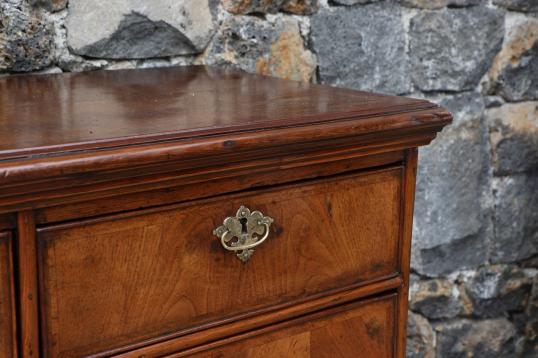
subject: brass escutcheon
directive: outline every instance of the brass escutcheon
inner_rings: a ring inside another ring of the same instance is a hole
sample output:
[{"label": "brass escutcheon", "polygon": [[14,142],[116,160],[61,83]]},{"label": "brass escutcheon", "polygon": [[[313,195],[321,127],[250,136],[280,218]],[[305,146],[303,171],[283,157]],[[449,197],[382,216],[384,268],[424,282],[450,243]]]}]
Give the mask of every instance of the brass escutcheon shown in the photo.
[{"label": "brass escutcheon", "polygon": [[238,210],[235,217],[227,217],[224,221],[222,225],[213,230],[213,234],[220,238],[222,246],[227,250],[236,252],[236,256],[243,262],[247,262],[254,252],[254,248],[264,242],[267,238],[269,234],[269,229],[273,219],[264,215],[259,211],[255,211],[251,212],[248,208],[242,205]]}]

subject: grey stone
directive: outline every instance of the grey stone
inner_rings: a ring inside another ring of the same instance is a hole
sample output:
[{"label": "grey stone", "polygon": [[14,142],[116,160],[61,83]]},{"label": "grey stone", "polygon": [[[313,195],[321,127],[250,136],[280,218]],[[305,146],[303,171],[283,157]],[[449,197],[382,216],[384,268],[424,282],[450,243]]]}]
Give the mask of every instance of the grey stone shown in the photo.
[{"label": "grey stone", "polygon": [[63,73],[62,69],[58,67],[54,66],[52,67],[50,67],[33,72],[33,74],[56,74]]},{"label": "grey stone", "polygon": [[381,0],[333,0],[334,4],[349,5],[364,4],[378,2]]},{"label": "grey stone", "polygon": [[49,16],[54,19],[53,23],[54,27],[54,40],[55,44],[54,49],[54,55],[53,55],[55,64],[64,72],[75,72],[88,71],[106,68],[109,64],[108,61],[101,59],[91,59],[76,55],[69,51],[67,43],[67,31],[64,25],[67,14],[67,11],[62,11]]},{"label": "grey stone", "polygon": [[478,358],[509,357],[513,357],[515,353],[514,339],[516,331],[511,322],[503,318],[477,321],[465,320],[460,320],[447,323],[441,323],[434,326],[436,332],[437,342],[437,347],[436,352],[438,357],[459,358],[471,357]]},{"label": "grey stone", "polygon": [[58,59],[58,66],[65,72],[80,72],[97,70],[107,68],[108,62],[104,60],[100,60],[88,61],[82,57],[76,56],[63,56]]},{"label": "grey stone", "polygon": [[412,7],[428,9],[439,9],[448,6],[459,7],[463,7],[477,5],[483,2],[485,0],[399,0],[400,3],[405,6]]},{"label": "grey stone", "polygon": [[506,32],[501,50],[496,56],[483,83],[484,92],[490,94],[499,94],[510,101],[518,101],[538,98],[538,18],[529,17],[520,14],[508,13],[506,16],[505,27]]},{"label": "grey stone", "polygon": [[521,56],[516,64],[509,63],[498,76],[497,92],[509,101],[530,100],[538,99],[538,40],[530,50],[524,52]]},{"label": "grey stone", "polygon": [[435,358],[434,341],[435,339],[433,330],[428,321],[423,317],[410,311],[408,312],[407,332],[407,337],[406,356],[409,358]]},{"label": "grey stone", "polygon": [[117,61],[109,63],[106,67],[107,70],[118,70],[129,69],[133,69],[137,67],[137,64],[135,60],[130,60],[128,61]]},{"label": "grey stone", "polygon": [[275,39],[275,34],[274,27],[268,22],[256,17],[244,16],[235,16],[225,20],[210,44],[203,62],[207,64],[236,67],[249,72],[256,72],[256,61],[270,51],[271,44]]},{"label": "grey stone", "polygon": [[373,4],[357,7],[337,7],[320,9],[311,19],[311,42],[319,63],[319,78],[321,82],[338,86],[389,93],[406,93],[411,91],[412,87],[408,73],[409,69],[405,45],[405,31],[400,7],[392,4]]},{"label": "grey stone", "polygon": [[473,315],[488,317],[508,316],[508,314],[514,311],[523,311],[529,295],[532,283],[531,279],[520,269],[516,266],[498,265],[481,267],[470,279],[466,281],[464,285],[473,305]]},{"label": "grey stone", "polygon": [[438,9],[442,8],[446,6],[448,2],[448,0],[399,0],[398,2],[405,6],[410,7],[426,9]]},{"label": "grey stone", "polygon": [[503,12],[498,10],[484,7],[473,7],[465,9],[446,9],[434,12],[420,12],[411,19],[409,35],[410,53],[412,64],[412,77],[416,86],[424,91],[457,91],[473,89],[489,68],[494,57],[501,47],[504,30]]},{"label": "grey stone", "polygon": [[67,72],[80,72],[97,70],[101,69],[105,69],[109,65],[108,61],[100,59],[89,60],[80,56],[73,55],[66,50],[60,52],[57,62],[58,67],[62,69],[62,71]]},{"label": "grey stone", "polygon": [[30,6],[27,1],[21,0],[3,0],[0,4],[0,71],[25,72],[37,70],[50,66],[52,62],[52,52],[54,47],[53,36],[53,27],[44,17],[40,9],[35,9]]},{"label": "grey stone", "polygon": [[538,252],[538,175],[534,173],[498,178],[493,179],[493,188],[495,196],[494,225],[494,238],[491,247],[491,261],[496,262],[514,262],[531,257]]},{"label": "grey stone", "polygon": [[502,106],[505,102],[505,101],[502,97],[498,96],[487,96],[485,97],[484,98],[484,103],[486,108],[491,108],[498,107]]},{"label": "grey stone", "polygon": [[433,279],[420,281],[411,286],[410,291],[410,307],[413,311],[417,312],[430,319],[452,318],[458,315],[462,310],[462,305],[459,301],[457,295],[457,289],[451,282],[446,279]]},{"label": "grey stone", "polygon": [[136,60],[136,68],[152,68],[161,67],[182,66],[193,65],[196,58],[189,56],[180,56],[167,59],[152,59]]},{"label": "grey stone", "polygon": [[447,6],[458,7],[462,7],[473,6],[483,4],[487,2],[487,0],[448,0],[447,5]]},{"label": "grey stone", "polygon": [[493,0],[493,4],[504,7],[504,8],[515,11],[530,12],[538,12],[538,0]]},{"label": "grey stone", "polygon": [[483,118],[484,105],[480,95],[474,92],[465,93],[436,100],[451,111],[454,117],[454,123],[444,129],[429,146],[421,148],[419,154],[413,236],[412,267],[421,274],[431,276],[446,274],[458,269],[475,267],[487,261],[487,244],[486,239],[491,228],[489,216],[489,208],[484,198],[489,192],[489,176],[488,171],[489,153],[487,144],[486,127]]},{"label": "grey stone", "polygon": [[234,16],[224,21],[205,54],[202,63],[236,67],[244,70],[293,80],[308,81],[312,78],[316,65],[315,58],[311,52],[305,48],[301,34],[298,22],[287,17],[277,17],[273,22],[265,21],[257,17],[249,16]]},{"label": "grey stone", "polygon": [[524,268],[533,268],[538,269],[538,256],[534,256],[534,257],[529,258],[519,262],[519,265]]},{"label": "grey stone", "polygon": [[533,279],[533,285],[524,317],[524,325],[525,323],[524,331],[526,339],[525,344],[523,348],[522,357],[534,357],[538,356],[538,274],[535,272]]},{"label": "grey stone", "polygon": [[49,11],[54,12],[62,10],[66,8],[68,1],[69,0],[29,0],[29,1],[31,5],[40,7],[44,8]]},{"label": "grey stone", "polygon": [[212,36],[216,27],[215,19],[216,5],[215,0],[185,0],[181,1],[167,0],[160,0],[152,1],[150,6],[145,0],[118,0],[113,2],[101,0],[97,1],[71,0],[69,4],[68,13],[66,24],[68,31],[68,46],[77,54],[92,57],[114,59],[132,59],[154,57],[164,57],[185,54],[192,54],[202,52]]},{"label": "grey stone", "polygon": [[278,11],[282,11],[297,14],[305,15],[314,13],[318,8],[318,0],[222,0],[223,7],[229,12],[235,14],[245,14],[268,13],[277,13]]},{"label": "grey stone", "polygon": [[493,154],[493,170],[496,175],[503,175],[519,173],[538,170],[538,101],[532,102],[511,103],[487,110],[486,114],[489,126],[490,138],[490,143]]}]

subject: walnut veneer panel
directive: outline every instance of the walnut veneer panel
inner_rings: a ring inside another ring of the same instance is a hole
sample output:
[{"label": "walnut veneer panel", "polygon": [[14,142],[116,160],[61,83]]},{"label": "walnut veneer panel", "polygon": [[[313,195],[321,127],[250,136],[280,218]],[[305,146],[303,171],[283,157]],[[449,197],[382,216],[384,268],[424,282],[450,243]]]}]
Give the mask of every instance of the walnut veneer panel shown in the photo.
[{"label": "walnut veneer panel", "polygon": [[12,357],[16,357],[17,350],[16,345],[15,318],[15,306],[13,266],[11,234],[2,231],[0,234],[0,357],[4,358]]},{"label": "walnut veneer panel", "polygon": [[[383,299],[353,307],[348,307],[346,311],[321,313],[307,322],[302,321],[287,323],[288,328],[282,328],[276,331],[256,336],[254,332],[248,336],[254,336],[207,351],[191,354],[187,352],[174,355],[178,357],[183,356],[194,358],[218,358],[223,357],[246,358],[292,358],[383,358],[393,357],[395,333],[394,329],[396,301],[394,295]],[[193,349],[199,351],[205,348]]]},{"label": "walnut veneer panel", "polygon": [[[47,356],[80,356],[111,349],[251,310],[305,297],[331,289],[396,275],[398,268],[402,168],[383,170],[235,195],[177,206],[38,229],[44,338],[44,350]],[[241,204],[275,218],[270,238],[257,249],[250,261],[244,264],[232,253],[224,250],[212,231],[225,217],[233,215]]]}]

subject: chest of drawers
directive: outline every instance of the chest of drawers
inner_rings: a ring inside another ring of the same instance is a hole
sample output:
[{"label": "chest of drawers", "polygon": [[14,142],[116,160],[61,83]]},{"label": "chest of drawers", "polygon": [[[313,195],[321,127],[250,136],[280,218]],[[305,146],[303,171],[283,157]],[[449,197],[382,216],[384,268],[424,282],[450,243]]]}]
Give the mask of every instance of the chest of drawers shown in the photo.
[{"label": "chest of drawers", "polygon": [[417,147],[428,144],[451,119],[449,112],[427,101],[347,90],[282,80],[209,67],[189,67],[34,76],[12,76],[0,79],[0,344],[0,357],[159,357],[404,357],[410,248]]}]

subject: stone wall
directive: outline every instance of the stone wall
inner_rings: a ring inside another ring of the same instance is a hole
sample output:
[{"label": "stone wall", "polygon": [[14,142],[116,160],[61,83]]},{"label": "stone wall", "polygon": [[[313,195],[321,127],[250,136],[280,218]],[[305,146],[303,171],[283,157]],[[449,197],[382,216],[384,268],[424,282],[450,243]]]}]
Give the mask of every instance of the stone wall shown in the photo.
[{"label": "stone wall", "polygon": [[453,112],[455,119],[428,148],[421,149],[417,190],[409,328],[408,357],[456,357],[537,356],[538,337],[538,0],[158,0],[1,0],[0,5],[0,72],[4,75],[32,71],[42,73],[200,64],[229,66],[290,79],[427,98],[446,106]]}]

